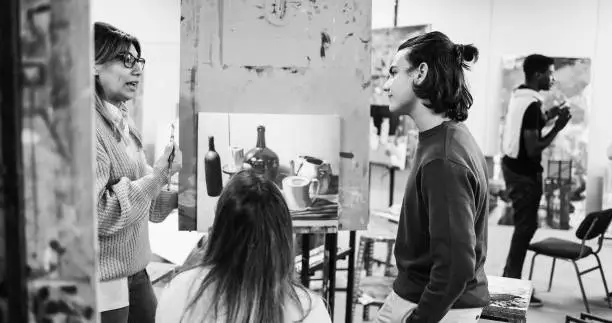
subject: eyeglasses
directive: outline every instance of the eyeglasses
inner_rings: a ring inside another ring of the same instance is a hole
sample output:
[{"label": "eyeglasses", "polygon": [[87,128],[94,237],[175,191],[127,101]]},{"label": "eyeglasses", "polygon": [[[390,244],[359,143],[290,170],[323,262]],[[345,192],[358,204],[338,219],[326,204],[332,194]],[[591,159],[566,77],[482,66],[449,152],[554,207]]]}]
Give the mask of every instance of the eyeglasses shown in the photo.
[{"label": "eyeglasses", "polygon": [[138,58],[134,56],[130,53],[129,52],[125,52],[123,53],[119,53],[117,56],[123,63],[126,68],[132,69],[135,65],[137,63],[139,63],[141,69],[144,69],[145,63],[146,62],[144,58]]}]

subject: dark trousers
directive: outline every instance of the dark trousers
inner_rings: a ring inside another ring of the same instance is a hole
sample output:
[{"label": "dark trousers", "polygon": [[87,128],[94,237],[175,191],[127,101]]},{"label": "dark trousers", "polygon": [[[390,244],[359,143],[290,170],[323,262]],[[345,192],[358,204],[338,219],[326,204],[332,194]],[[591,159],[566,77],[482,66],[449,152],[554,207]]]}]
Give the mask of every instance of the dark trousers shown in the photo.
[{"label": "dark trousers", "polygon": [[155,316],[157,305],[157,301],[150,279],[145,269],[127,278],[128,279],[129,299],[129,307],[106,311],[101,313],[101,323],[155,323]]},{"label": "dark trousers", "polygon": [[543,193],[542,184],[542,175],[528,176],[516,173],[502,163],[502,170],[509,198],[511,202],[513,210],[514,230],[503,274],[504,277],[521,279],[522,271],[528,247],[538,227],[538,213],[540,201]]}]

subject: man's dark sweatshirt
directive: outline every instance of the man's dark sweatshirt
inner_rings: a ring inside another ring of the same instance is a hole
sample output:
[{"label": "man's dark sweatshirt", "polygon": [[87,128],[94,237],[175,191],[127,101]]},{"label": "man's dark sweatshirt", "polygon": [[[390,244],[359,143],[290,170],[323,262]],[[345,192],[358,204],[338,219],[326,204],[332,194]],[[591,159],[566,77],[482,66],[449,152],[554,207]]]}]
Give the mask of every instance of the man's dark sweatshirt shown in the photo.
[{"label": "man's dark sweatshirt", "polygon": [[479,308],[488,304],[489,298],[487,279],[484,270],[487,247],[488,182],[486,162],[480,149],[465,125],[455,121],[447,121],[442,124],[419,134],[419,142],[413,169],[408,180],[401,211],[395,250],[395,255],[399,273],[393,287],[395,294],[418,305],[407,322],[439,322],[451,308]]}]

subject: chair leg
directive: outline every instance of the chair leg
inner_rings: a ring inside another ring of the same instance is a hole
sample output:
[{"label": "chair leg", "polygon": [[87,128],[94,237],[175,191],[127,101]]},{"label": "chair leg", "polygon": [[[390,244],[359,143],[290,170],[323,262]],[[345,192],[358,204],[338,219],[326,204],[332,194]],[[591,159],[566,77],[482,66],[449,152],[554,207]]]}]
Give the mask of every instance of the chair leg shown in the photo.
[{"label": "chair leg", "polygon": [[366,276],[372,276],[373,272],[373,258],[372,260],[374,253],[374,243],[371,239],[366,239],[365,245],[364,262],[365,269],[366,273]]},{"label": "chair leg", "polygon": [[552,267],[551,269],[549,281],[548,292],[550,292],[552,285],[553,278],[555,267],[556,262],[556,258],[553,257]]},{"label": "chair leg", "polygon": [[610,296],[609,295],[609,291],[607,283],[602,266],[600,259],[597,254],[594,254],[596,259],[598,263],[598,265],[604,286],[606,298],[609,307],[612,308],[612,301]]},{"label": "chair leg", "polygon": [[538,254],[536,253],[535,252],[532,258],[530,269],[529,276],[529,280],[532,280],[533,271],[535,262],[535,259]]},{"label": "chair leg", "polygon": [[387,244],[387,253],[385,261],[385,270],[384,275],[387,276],[391,276],[391,269],[392,265],[391,262],[393,254],[393,241],[388,241]]},{"label": "chair leg", "polygon": [[366,246],[366,240],[362,235],[359,240],[359,244],[357,254],[354,267],[355,269],[353,273],[354,277],[353,282],[353,291],[354,291],[352,303],[351,313],[347,313],[347,318],[349,315],[354,318],[355,309],[358,302],[359,298],[362,294],[360,287],[360,283],[361,277],[363,271],[364,263],[364,257]]},{"label": "chair leg", "polygon": [[572,262],[574,266],[576,272],[583,299],[583,300],[586,310],[587,313],[590,313],[590,308],[586,296],[579,269],[575,261],[573,259]]}]

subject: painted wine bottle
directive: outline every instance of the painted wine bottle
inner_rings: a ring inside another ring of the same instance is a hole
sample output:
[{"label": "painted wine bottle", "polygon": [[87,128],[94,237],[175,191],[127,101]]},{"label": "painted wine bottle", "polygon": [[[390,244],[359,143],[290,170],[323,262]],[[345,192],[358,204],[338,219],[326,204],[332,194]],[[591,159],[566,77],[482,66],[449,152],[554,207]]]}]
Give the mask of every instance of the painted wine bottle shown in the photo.
[{"label": "painted wine bottle", "polygon": [[208,138],[209,147],[208,151],[205,155],[204,159],[205,173],[205,177],[207,192],[208,196],[214,197],[219,196],[223,188],[222,177],[221,163],[219,154],[215,150],[214,139],[213,135]]},{"label": "painted wine bottle", "polygon": [[245,157],[245,163],[249,164],[252,169],[264,175],[268,179],[272,181],[276,181],[278,173],[279,163],[279,159],[276,153],[266,146],[265,133],[265,127],[261,125],[257,127],[257,136],[256,147],[248,151]]}]

